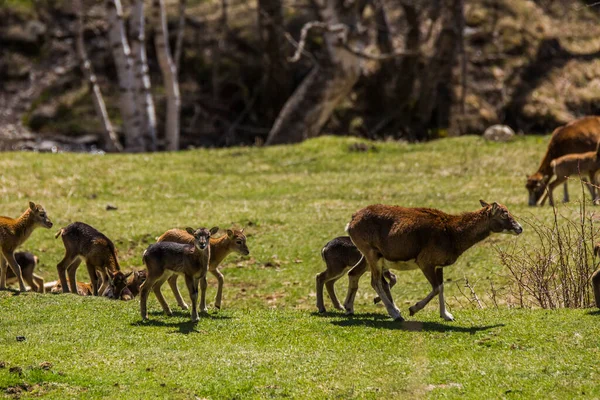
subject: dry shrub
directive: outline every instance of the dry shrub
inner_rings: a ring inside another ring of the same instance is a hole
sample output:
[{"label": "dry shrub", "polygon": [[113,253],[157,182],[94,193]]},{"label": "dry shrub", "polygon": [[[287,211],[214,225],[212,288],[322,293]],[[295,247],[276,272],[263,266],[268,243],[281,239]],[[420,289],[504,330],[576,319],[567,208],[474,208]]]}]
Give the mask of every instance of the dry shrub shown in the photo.
[{"label": "dry shrub", "polygon": [[509,270],[508,302],[521,307],[539,307],[548,309],[563,308],[583,308],[592,306],[593,292],[590,281],[595,268],[595,257],[593,253],[593,245],[598,237],[598,228],[595,224],[596,220],[595,213],[586,209],[585,201],[580,201],[577,219],[563,216],[554,206],[554,217],[550,225],[535,218],[522,220],[525,226],[536,234],[537,240],[535,244],[522,244],[517,240],[510,251],[497,248],[502,264]]}]

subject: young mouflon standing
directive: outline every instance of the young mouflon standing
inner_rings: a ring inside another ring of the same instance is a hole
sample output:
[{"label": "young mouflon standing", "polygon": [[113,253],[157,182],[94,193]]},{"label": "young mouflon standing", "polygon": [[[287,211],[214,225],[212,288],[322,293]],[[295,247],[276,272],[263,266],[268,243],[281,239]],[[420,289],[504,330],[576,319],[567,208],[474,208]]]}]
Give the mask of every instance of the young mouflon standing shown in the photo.
[{"label": "young mouflon standing", "polygon": [[[108,272],[114,273],[120,270],[115,247],[111,240],[99,231],[87,224],[80,222],[75,222],[58,231],[55,237],[61,237],[64,244],[66,253],[63,259],[57,264],[57,269],[63,292],[68,293],[78,294],[76,278],[76,272],[82,260],[85,260],[87,268],[90,278],[94,296],[102,295],[109,284]],[[99,285],[98,278],[99,274],[102,278],[101,286]],[[69,277],[69,283],[67,283],[66,272],[68,271]]]},{"label": "young mouflon standing", "polygon": [[549,183],[546,192],[539,205],[543,205],[548,198],[550,206],[554,206],[553,193],[554,189],[561,184],[566,182],[569,177],[573,175],[582,175],[587,173],[589,176],[588,188],[592,197],[592,201],[597,205],[596,192],[595,187],[597,184],[595,176],[600,169],[600,145],[596,150],[584,153],[570,154],[554,159],[550,164],[555,176],[555,180]]},{"label": "young mouflon standing", "polygon": [[[481,200],[482,209],[454,216],[432,208],[409,208],[377,204],[361,209],[354,214],[346,229],[353,242],[366,259],[371,273],[371,284],[381,298],[390,316],[398,321],[403,319],[393,300],[388,286],[382,278],[382,264],[379,259],[384,259],[386,267],[401,270],[420,269],[432,286],[432,291],[424,298],[409,309],[411,316],[420,310],[434,297],[439,294],[440,316],[446,320],[454,320],[453,316],[446,310],[443,289],[443,267],[454,264],[463,252],[493,233],[510,233],[518,235],[524,230],[503,205],[496,203],[489,204]],[[345,307],[348,313],[353,313],[353,295],[358,288],[358,279],[351,280]]]},{"label": "young mouflon standing", "polygon": [[21,244],[27,240],[35,228],[39,227],[50,228],[53,226],[45,210],[41,205],[29,201],[29,207],[19,218],[0,217],[0,246],[2,254],[0,256],[0,289],[6,289],[7,267],[7,262],[11,268],[19,283],[19,288],[21,292],[26,290],[23,279],[21,268],[14,256],[14,252]]},{"label": "young mouflon standing", "polygon": [[[356,276],[359,278],[365,273],[368,267],[366,261],[348,236],[341,236],[333,239],[324,246],[321,252],[322,257],[326,264],[326,270],[316,275],[316,302],[319,313],[326,312],[323,296],[323,288],[325,287],[332,302],[334,307],[339,310],[344,310],[336,295],[334,285],[336,281],[340,278],[349,270],[349,277]],[[383,272],[383,277],[388,279],[390,288],[394,286],[397,280],[396,276],[385,268]],[[376,297],[373,302],[378,303],[380,298]]]},{"label": "young mouflon standing", "polygon": [[199,321],[197,308],[198,296],[198,286],[201,281],[205,283],[201,286],[202,292],[202,298],[205,298],[206,285],[205,280],[210,258],[210,237],[218,231],[218,227],[214,227],[209,230],[205,228],[196,229],[186,228],[187,232],[194,237],[194,245],[169,242],[160,242],[150,245],[143,255],[143,261],[147,268],[147,277],[140,289],[140,312],[143,320],[148,320],[147,305],[147,299],[151,288],[153,290],[166,315],[173,315],[160,290],[162,284],[174,274],[184,275],[192,303],[192,322]]},{"label": "young mouflon standing", "polygon": [[[210,250],[211,254],[209,264],[209,272],[217,278],[218,283],[217,292],[214,305],[217,310],[221,308],[223,286],[224,280],[223,274],[218,269],[219,265],[228,254],[235,252],[244,255],[249,255],[249,250],[246,243],[246,237],[243,229],[239,230],[235,229],[227,229],[226,235],[216,238],[210,237]],[[158,242],[171,242],[194,245],[194,237],[184,230],[176,229],[172,229],[167,231],[157,239]],[[177,286],[177,275],[174,275],[167,279],[179,306],[185,310],[189,307],[183,300]],[[200,304],[201,311],[205,311],[205,299],[201,295]],[[201,285],[207,285],[205,276],[200,282]]]}]

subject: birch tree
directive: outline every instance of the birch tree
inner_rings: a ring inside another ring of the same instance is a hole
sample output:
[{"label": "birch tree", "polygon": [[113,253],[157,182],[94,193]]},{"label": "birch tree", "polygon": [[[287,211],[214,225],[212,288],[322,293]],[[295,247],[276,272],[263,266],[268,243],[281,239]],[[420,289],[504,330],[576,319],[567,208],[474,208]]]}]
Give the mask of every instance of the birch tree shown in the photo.
[{"label": "birch tree", "polygon": [[98,84],[97,79],[88,56],[85,48],[84,37],[83,9],[81,0],[76,0],[73,2],[74,10],[77,16],[76,25],[76,48],[80,62],[80,66],[85,79],[89,85],[96,114],[100,120],[102,128],[102,136],[106,150],[110,152],[121,152],[123,149],[114,130],[106,109],[105,103]]},{"label": "birch tree", "polygon": [[109,43],[112,50],[118,78],[120,91],[119,107],[123,120],[123,125],[125,136],[125,144],[126,150],[133,152],[140,152],[145,150],[144,138],[140,126],[140,114],[137,109],[137,103],[135,99],[134,73],[132,57],[124,26],[122,6],[120,0],[106,0],[109,38]]},{"label": "birch tree", "polygon": [[163,0],[153,0],[153,11],[155,31],[154,41],[159,65],[162,73],[165,90],[167,97],[167,105],[165,131],[166,149],[174,151],[179,149],[180,113],[180,94],[176,67],[172,57],[168,40],[168,31],[165,4]]},{"label": "birch tree", "polygon": [[156,117],[153,99],[150,91],[151,85],[148,70],[147,57],[145,47],[145,29],[144,6],[144,0],[135,0],[131,16],[131,48],[133,56],[134,78],[134,91],[137,109],[140,114],[140,126],[146,150],[152,151],[156,150]]}]

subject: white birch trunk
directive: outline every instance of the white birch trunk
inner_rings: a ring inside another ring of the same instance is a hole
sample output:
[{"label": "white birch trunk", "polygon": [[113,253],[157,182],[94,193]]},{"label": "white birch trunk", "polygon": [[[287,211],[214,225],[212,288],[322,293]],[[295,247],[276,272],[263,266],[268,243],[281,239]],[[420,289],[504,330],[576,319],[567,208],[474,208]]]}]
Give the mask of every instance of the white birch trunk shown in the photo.
[{"label": "white birch trunk", "polygon": [[89,85],[95,110],[97,115],[100,120],[102,127],[102,132],[105,149],[110,152],[121,152],[123,149],[114,130],[106,109],[105,103],[98,84],[85,48],[84,37],[83,8],[80,0],[75,0],[73,4],[77,15],[76,30],[77,31],[76,46],[82,72]]},{"label": "white birch trunk", "polygon": [[145,29],[144,6],[144,0],[135,0],[131,18],[131,49],[133,57],[134,79],[134,90],[136,101],[137,109],[140,114],[140,127],[141,133],[144,139],[146,150],[152,151],[156,150],[156,116],[154,102],[150,91],[151,85],[148,69],[147,58],[145,47]]},{"label": "white birch trunk", "polygon": [[123,18],[121,0],[107,0],[106,3],[109,33],[109,43],[111,47],[119,81],[120,93],[120,98],[119,105],[123,121],[123,125],[125,133],[125,145],[127,151],[136,152],[140,152],[146,150],[143,136],[140,127],[139,118],[140,114],[137,109],[134,90],[134,79],[133,62],[129,45],[127,40]]},{"label": "white birch trunk", "polygon": [[165,130],[166,149],[171,151],[178,150],[179,146],[180,100],[180,95],[176,67],[172,58],[169,45],[166,12],[164,0],[153,0],[153,4],[154,26],[156,30],[155,37],[155,44],[157,56],[162,74],[167,98],[167,106]]}]

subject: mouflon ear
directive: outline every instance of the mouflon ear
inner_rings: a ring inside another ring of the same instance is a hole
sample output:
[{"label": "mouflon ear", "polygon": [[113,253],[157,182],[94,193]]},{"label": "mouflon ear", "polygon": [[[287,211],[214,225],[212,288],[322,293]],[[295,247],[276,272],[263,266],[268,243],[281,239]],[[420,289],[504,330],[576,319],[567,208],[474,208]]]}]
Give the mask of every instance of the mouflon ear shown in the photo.
[{"label": "mouflon ear", "polygon": [[494,202],[492,205],[492,213],[494,213],[498,210],[499,206],[497,202]]},{"label": "mouflon ear", "polygon": [[186,230],[186,232],[192,235],[194,235],[195,231],[195,230],[190,227],[188,227],[184,230]]},{"label": "mouflon ear", "polygon": [[230,239],[234,237],[234,233],[231,229],[227,229],[226,233],[227,233],[228,238]]},{"label": "mouflon ear", "polygon": [[34,203],[30,201],[29,203],[29,207],[31,210],[35,210],[36,208],[36,207],[35,203]]},{"label": "mouflon ear", "polygon": [[219,227],[217,226],[214,227],[210,229],[210,234],[213,235],[217,233],[219,229]]},{"label": "mouflon ear", "polygon": [[489,204],[483,200],[480,200],[480,203],[482,207],[486,207],[490,205]]}]

